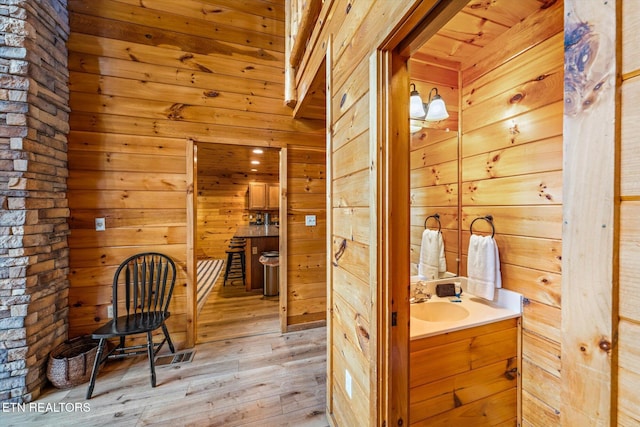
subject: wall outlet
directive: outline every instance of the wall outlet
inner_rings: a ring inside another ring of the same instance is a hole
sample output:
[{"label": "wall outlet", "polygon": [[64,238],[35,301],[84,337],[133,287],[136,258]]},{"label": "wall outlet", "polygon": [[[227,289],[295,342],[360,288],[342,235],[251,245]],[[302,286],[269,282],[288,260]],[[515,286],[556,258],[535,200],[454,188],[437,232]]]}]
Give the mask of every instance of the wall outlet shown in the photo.
[{"label": "wall outlet", "polygon": [[252,255],[256,255],[258,253],[257,248],[258,247],[252,246]]},{"label": "wall outlet", "polygon": [[308,226],[316,226],[316,215],[306,215],[305,218],[305,225]]},{"label": "wall outlet", "polygon": [[107,308],[107,317],[109,318],[113,318],[113,305],[109,305]]},{"label": "wall outlet", "polygon": [[95,218],[95,227],[96,231],[105,231],[106,227],[105,222],[105,218]]},{"label": "wall outlet", "polygon": [[345,389],[347,394],[349,398],[352,398],[352,378],[348,370],[345,370]]}]

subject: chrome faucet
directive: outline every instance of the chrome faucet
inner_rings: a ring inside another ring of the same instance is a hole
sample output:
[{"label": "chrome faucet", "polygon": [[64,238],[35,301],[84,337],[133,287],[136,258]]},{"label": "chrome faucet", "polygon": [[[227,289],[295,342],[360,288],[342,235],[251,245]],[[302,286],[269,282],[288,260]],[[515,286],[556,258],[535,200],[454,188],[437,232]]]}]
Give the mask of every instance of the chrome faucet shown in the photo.
[{"label": "chrome faucet", "polygon": [[410,298],[410,302],[411,304],[420,303],[427,301],[431,298],[431,294],[427,292],[425,292],[425,288],[422,286],[416,285],[414,289],[414,295]]}]

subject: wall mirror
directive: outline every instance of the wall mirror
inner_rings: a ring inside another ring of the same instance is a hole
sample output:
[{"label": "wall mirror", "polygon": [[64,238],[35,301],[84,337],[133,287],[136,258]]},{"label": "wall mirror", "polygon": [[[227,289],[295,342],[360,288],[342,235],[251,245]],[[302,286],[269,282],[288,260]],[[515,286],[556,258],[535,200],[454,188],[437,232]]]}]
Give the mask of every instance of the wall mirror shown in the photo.
[{"label": "wall mirror", "polygon": [[459,72],[455,64],[449,65],[434,61],[430,55],[418,51],[409,59],[409,70],[411,78],[411,90],[415,89],[420,95],[424,103],[428,103],[429,93],[435,93],[434,87],[445,102],[449,117],[438,121],[410,120],[411,133],[410,150],[410,201],[411,225],[410,236],[411,244],[410,273],[412,277],[418,274],[421,249],[425,227],[430,230],[441,231],[446,269],[439,268],[438,277],[452,277],[460,274],[460,246],[461,235],[459,227],[459,187],[460,177],[458,117],[459,104],[458,77]]}]

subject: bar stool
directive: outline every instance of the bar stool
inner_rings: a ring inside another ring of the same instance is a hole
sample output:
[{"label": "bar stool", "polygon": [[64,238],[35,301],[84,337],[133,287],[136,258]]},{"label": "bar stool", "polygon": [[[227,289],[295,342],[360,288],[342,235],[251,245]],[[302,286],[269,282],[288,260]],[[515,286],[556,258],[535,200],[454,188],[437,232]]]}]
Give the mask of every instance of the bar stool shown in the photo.
[{"label": "bar stool", "polygon": [[245,251],[246,239],[240,238],[232,238],[229,245],[228,249],[225,251],[227,255],[227,259],[223,284],[225,286],[228,279],[242,279],[243,286],[245,284],[246,272]]}]

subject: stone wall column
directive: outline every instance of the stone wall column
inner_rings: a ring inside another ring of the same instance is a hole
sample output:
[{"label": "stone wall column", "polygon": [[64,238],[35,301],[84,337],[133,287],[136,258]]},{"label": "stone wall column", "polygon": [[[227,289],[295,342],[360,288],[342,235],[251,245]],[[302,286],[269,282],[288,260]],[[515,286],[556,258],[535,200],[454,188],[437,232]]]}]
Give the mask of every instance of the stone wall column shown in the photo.
[{"label": "stone wall column", "polygon": [[27,402],[36,399],[46,381],[46,369],[49,351],[66,339],[68,326],[68,224],[69,208],[66,194],[68,117],[69,105],[67,43],[69,32],[67,0],[0,0],[0,401]]}]

